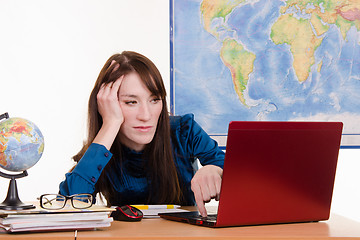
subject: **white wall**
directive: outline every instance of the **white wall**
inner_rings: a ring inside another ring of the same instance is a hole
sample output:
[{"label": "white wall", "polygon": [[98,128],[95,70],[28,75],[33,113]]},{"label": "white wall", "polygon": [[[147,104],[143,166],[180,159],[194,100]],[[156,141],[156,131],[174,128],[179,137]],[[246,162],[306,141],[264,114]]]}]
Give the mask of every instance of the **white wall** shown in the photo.
[{"label": "white wall", "polygon": [[[24,201],[33,201],[43,193],[58,193],[58,186],[72,165],[71,157],[81,148],[86,128],[86,106],[88,97],[99,72],[108,57],[117,52],[132,50],[142,53],[154,61],[162,74],[168,90],[169,88],[169,4],[167,0],[33,0],[0,0],[0,114],[8,111],[11,117],[21,117],[31,120],[41,129],[45,139],[45,150],[40,162],[28,171],[29,176],[17,180],[20,198]],[[360,173],[360,150],[341,150],[333,202],[333,211],[360,221]],[[0,203],[6,197],[8,179],[0,179]]]},{"label": "white wall", "polygon": [[[85,135],[87,103],[90,92],[105,61],[114,53],[129,50],[140,52],[150,58],[158,67],[168,87],[169,83],[169,4],[167,0],[31,0],[0,0],[0,113],[9,112],[10,117],[21,117],[31,120],[40,128],[45,138],[45,151],[39,162],[28,171],[28,177],[17,180],[20,196],[23,201],[32,200],[44,193],[57,193],[59,184],[72,165],[71,157],[80,150]],[[8,179],[0,179],[0,202],[6,195]]]}]

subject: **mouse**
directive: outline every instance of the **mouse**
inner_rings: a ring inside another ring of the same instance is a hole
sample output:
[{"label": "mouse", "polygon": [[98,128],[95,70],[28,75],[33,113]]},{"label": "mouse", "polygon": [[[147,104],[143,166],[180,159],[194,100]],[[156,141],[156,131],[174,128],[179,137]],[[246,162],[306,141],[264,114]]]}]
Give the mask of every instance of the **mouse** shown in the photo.
[{"label": "mouse", "polygon": [[121,221],[133,221],[131,222],[139,221],[143,218],[143,214],[142,211],[135,207],[129,205],[125,205],[123,206],[119,206],[115,208],[116,210],[111,213],[111,218],[112,216],[114,220]]}]

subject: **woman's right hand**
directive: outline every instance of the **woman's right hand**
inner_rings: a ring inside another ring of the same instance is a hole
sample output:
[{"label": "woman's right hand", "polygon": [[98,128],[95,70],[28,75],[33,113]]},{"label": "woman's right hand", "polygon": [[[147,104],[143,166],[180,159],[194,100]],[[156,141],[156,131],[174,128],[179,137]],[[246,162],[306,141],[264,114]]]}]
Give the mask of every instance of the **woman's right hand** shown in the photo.
[{"label": "woman's right hand", "polygon": [[102,85],[97,95],[98,110],[103,120],[103,124],[93,142],[104,145],[108,149],[110,149],[113,142],[124,120],[124,119],[120,105],[118,94],[124,76],[122,76],[113,83],[103,84]]},{"label": "woman's right hand", "polygon": [[118,93],[124,76],[122,76],[114,82],[106,84],[102,84],[102,85],[97,95],[97,98],[98,110],[103,120],[103,124],[106,123],[106,124],[115,123],[121,125],[124,119],[122,113],[122,112],[119,101]]}]

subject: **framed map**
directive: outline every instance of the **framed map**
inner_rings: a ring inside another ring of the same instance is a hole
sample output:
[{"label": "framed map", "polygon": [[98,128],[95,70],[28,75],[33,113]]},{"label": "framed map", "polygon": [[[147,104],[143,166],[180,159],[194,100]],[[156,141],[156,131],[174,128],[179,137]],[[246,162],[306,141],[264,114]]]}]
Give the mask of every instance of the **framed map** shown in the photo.
[{"label": "framed map", "polygon": [[170,0],[171,63],[170,102],[172,113],[178,115],[189,113],[194,113],[196,121],[212,136],[218,140],[220,145],[224,146],[229,122],[234,120],[255,121],[340,121],[344,123],[342,146],[350,148],[360,147],[360,1],[354,0]]}]

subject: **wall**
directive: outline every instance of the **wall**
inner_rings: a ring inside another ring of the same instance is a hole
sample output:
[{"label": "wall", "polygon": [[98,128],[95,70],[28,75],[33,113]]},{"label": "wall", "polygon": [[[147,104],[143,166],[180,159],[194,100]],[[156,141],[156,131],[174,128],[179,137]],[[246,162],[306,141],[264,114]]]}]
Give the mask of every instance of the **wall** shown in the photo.
[{"label": "wall", "polygon": [[[17,180],[20,197],[22,201],[33,201],[43,193],[56,193],[60,182],[64,179],[64,175],[72,166],[71,158],[80,148],[85,135],[86,125],[86,106],[88,97],[99,72],[108,57],[114,53],[126,50],[133,50],[144,54],[155,62],[163,76],[168,90],[169,88],[169,5],[167,0],[104,0],[100,1],[90,0],[0,0],[0,28],[1,32],[0,45],[0,114],[8,111],[11,117],[17,116],[31,120],[41,129],[45,139],[45,150],[40,162],[28,171],[29,176]],[[360,168],[360,149],[340,150],[339,163],[333,201],[333,211],[360,221],[360,178],[358,173]],[[6,197],[8,179],[0,179],[0,202]]]},{"label": "wall", "polygon": [[[21,117],[31,120],[40,128],[45,138],[45,150],[40,162],[28,171],[30,176],[17,180],[21,200],[34,200],[43,193],[57,193],[59,184],[72,165],[71,157],[80,150],[85,135],[87,103],[90,92],[104,63],[113,54],[127,49],[142,53],[155,62],[169,87],[169,5],[167,0],[128,0],[36,0],[32,1],[22,0],[0,0],[0,27],[1,31],[0,46],[0,113],[9,112],[10,117]],[[6,195],[8,179],[0,179],[0,202]]]}]

